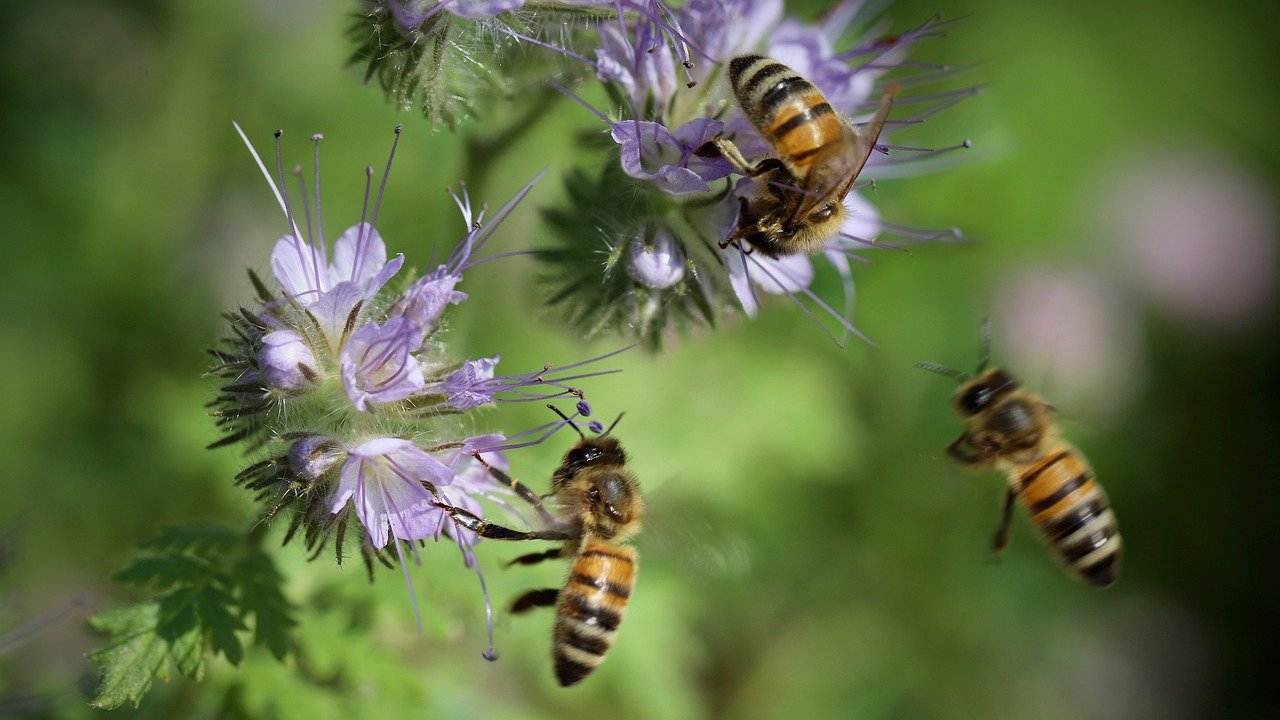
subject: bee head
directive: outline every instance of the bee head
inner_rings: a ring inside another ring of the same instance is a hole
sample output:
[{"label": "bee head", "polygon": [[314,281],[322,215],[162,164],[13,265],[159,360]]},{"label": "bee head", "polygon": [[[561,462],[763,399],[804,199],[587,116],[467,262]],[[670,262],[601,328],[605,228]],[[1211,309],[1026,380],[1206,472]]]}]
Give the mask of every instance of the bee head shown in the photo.
[{"label": "bee head", "polygon": [[960,416],[971,417],[984,411],[1001,396],[1017,387],[1017,383],[1002,370],[995,368],[963,383],[955,395],[955,407]]},{"label": "bee head", "polygon": [[617,439],[609,436],[599,436],[582,439],[567,451],[562,461],[562,468],[571,472],[594,466],[605,465],[623,465],[626,461],[626,456]]},{"label": "bee head", "polygon": [[815,209],[805,216],[796,220],[794,226],[785,230],[790,230],[791,238],[787,244],[792,248],[791,252],[816,252],[833,236],[838,233],[844,221],[847,212],[840,198],[834,198]]}]

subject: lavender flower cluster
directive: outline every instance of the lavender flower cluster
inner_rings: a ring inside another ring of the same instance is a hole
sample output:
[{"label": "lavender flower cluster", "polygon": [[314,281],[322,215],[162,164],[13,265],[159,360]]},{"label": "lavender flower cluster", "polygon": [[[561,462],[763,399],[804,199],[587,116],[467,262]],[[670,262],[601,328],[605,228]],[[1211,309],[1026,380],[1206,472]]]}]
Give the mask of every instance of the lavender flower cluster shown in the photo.
[{"label": "lavender flower cluster", "polygon": [[441,333],[448,309],[469,297],[457,287],[487,241],[532,188],[532,181],[490,217],[474,210],[465,188],[453,196],[468,231],[444,263],[393,291],[390,286],[404,270],[404,256],[390,257],[375,225],[400,134],[399,127],[377,194],[370,198],[373,170],[368,168],[362,221],[340,233],[329,250],[321,210],[318,136],[314,136],[315,154],[312,195],[298,170],[300,215],[287,190],[278,131],[275,178],[237,126],[286,217],[287,231],[276,243],[269,259],[274,287],[251,273],[259,303],[226,316],[232,331],[222,348],[214,351],[218,364],[214,371],[227,382],[211,407],[226,435],[213,446],[244,443],[250,452],[266,455],[237,476],[264,505],[263,521],[291,512],[285,544],[299,532],[315,558],[331,540],[340,563],[348,524],[353,515],[361,527],[359,550],[371,574],[374,561],[393,567],[396,559],[413,594],[405,552],[416,553],[425,541],[446,538],[457,545],[467,566],[478,570],[473,552],[478,536],[456,523],[442,506],[461,507],[483,518],[485,501],[520,519],[512,491],[491,469],[506,470],[506,452],[543,441],[568,421],[558,421],[514,435],[465,433],[473,410],[505,401],[575,400],[574,418],[592,413],[582,391],[568,383],[610,372],[578,370],[603,358],[511,375],[497,374],[498,356],[453,360]]},{"label": "lavender flower cluster", "polygon": [[[978,91],[978,87],[946,88],[957,68],[907,59],[916,45],[944,34],[952,23],[935,17],[896,35],[862,0],[843,0],[815,24],[785,17],[781,0],[690,0],[675,8],[659,0],[383,0],[366,2],[352,33],[368,40],[353,57],[366,58],[391,93],[404,104],[422,70],[413,60],[427,57],[426,44],[450,43],[449,28],[460,23],[496,41],[486,67],[498,78],[515,71],[530,73],[514,85],[526,87],[548,82],[548,67],[529,60],[560,59],[553,85],[597,116],[612,143],[604,171],[575,171],[567,179],[571,205],[547,211],[548,221],[559,230],[557,246],[539,249],[551,290],[550,303],[565,306],[568,318],[586,334],[612,328],[656,348],[670,328],[710,324],[727,311],[756,315],[763,294],[793,296],[806,314],[826,313],[844,341],[857,331],[852,322],[854,290],[851,262],[865,261],[862,250],[922,242],[959,240],[960,230],[918,228],[886,221],[862,192],[878,180],[936,163],[938,156],[970,145],[968,140],[940,149],[893,143],[891,138]],[[815,85],[836,111],[856,125],[870,119],[887,87],[895,87],[897,116],[889,118],[856,187],[843,198],[846,222],[816,255],[833,268],[844,292],[841,311],[811,288],[817,272],[809,256],[749,256],[742,244],[729,241],[737,227],[740,204],[755,188],[725,159],[699,151],[715,138],[731,139],[747,158],[758,160],[776,154],[737,107],[725,77],[729,59],[754,52],[775,58]],[[612,114],[588,105],[570,86],[586,77],[599,81],[611,100]],[[437,52],[430,76],[447,87],[450,64]],[[544,50],[525,54],[516,63],[499,47]],[[485,95],[458,88],[457,97]],[[449,92],[432,92],[423,97],[451,97]]]},{"label": "lavender flower cluster", "polygon": [[[815,25],[783,17],[782,0],[692,0],[675,11],[619,15],[601,28],[592,68],[621,112],[614,118],[576,98],[605,124],[615,147],[617,172],[571,177],[571,197],[612,197],[611,212],[625,198],[633,210],[626,218],[593,216],[590,205],[552,216],[562,230],[561,246],[543,255],[563,302],[576,292],[583,311],[576,317],[589,331],[612,325],[657,346],[671,317],[713,320],[719,310],[735,306],[752,317],[761,303],[757,292],[803,297],[833,319],[843,334],[858,333],[851,320],[854,288],[850,262],[864,259],[858,251],[918,242],[959,240],[960,230],[915,228],[886,221],[861,192],[879,179],[935,164],[941,154],[971,146],[968,140],[937,150],[893,143],[890,138],[978,91],[977,87],[934,89],[957,73],[955,68],[905,59],[918,43],[942,35],[951,23],[934,17],[898,35],[886,34],[884,25],[861,16],[861,2],[842,2]],[[735,177],[735,169],[727,160],[699,151],[714,137],[730,137],[748,158],[761,159],[774,153],[733,100],[725,74],[728,59],[753,52],[775,58],[815,85],[838,112],[856,124],[870,118],[889,83],[897,88],[899,114],[887,121],[859,182],[843,199],[846,221],[817,255],[836,269],[845,293],[842,313],[810,289],[816,269],[806,254],[769,258],[729,241],[737,225],[740,202],[753,192],[753,180]],[[588,271],[604,279],[585,283]],[[847,49],[837,50],[843,38],[852,38]]]}]

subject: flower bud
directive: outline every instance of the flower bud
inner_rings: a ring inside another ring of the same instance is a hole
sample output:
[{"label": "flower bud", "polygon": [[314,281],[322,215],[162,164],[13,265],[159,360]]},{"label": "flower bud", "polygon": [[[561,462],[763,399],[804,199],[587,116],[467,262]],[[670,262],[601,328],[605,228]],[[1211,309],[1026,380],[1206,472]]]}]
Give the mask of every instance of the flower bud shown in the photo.
[{"label": "flower bud", "polygon": [[654,289],[665,289],[677,283],[683,278],[685,271],[685,259],[683,253],[666,228],[659,228],[653,234],[652,238],[637,237],[631,243],[628,249],[627,271],[630,277],[641,284]]},{"label": "flower bud", "polygon": [[267,334],[262,339],[262,350],[258,361],[268,383],[275,388],[292,391],[304,388],[309,382],[317,377],[316,362],[311,350],[297,333],[289,330],[279,330]]},{"label": "flower bud", "polygon": [[289,467],[298,478],[311,482],[318,481],[331,470],[346,459],[346,452],[331,438],[319,435],[311,435],[294,442],[287,454]]}]

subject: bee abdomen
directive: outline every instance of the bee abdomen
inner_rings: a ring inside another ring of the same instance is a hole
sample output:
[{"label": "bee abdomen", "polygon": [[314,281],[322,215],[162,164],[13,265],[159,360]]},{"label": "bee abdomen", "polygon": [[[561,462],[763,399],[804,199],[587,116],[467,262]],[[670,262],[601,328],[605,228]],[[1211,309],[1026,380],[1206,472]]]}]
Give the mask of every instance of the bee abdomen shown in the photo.
[{"label": "bee abdomen", "polygon": [[1118,575],[1122,544],[1115,516],[1101,487],[1095,480],[1092,471],[1079,453],[1073,449],[1065,449],[1052,454],[1023,472],[1019,478],[1021,500],[1044,537],[1064,564],[1073,572],[1092,584],[1107,586],[1113,583]]},{"label": "bee abdomen", "polygon": [[843,140],[845,130],[841,119],[819,90],[811,83],[783,64],[769,58],[754,55],[735,58],[730,65],[730,78],[739,102],[751,121],[782,157],[803,168],[808,161],[829,145]]},{"label": "bee abdomen", "polygon": [[600,664],[611,646],[624,614],[634,581],[636,558],[634,551],[629,548],[598,542],[589,542],[581,549],[572,566],[569,578],[558,599],[553,651],[556,676],[561,685],[568,686],[580,681]]}]

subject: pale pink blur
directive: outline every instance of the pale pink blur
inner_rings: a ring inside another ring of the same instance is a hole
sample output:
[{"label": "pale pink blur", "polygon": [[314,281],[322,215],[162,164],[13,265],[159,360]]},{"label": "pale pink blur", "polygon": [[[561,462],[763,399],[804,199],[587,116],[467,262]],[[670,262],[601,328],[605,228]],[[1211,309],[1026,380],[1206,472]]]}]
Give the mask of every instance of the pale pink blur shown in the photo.
[{"label": "pale pink blur", "polygon": [[1008,366],[1030,388],[1044,393],[1051,402],[1095,417],[1111,415],[1130,400],[1144,376],[1140,322],[1124,296],[1099,275],[1079,267],[1025,267],[1000,280],[992,316],[995,363]]},{"label": "pale pink blur", "polygon": [[1123,277],[1162,313],[1180,322],[1206,331],[1257,324],[1269,317],[1277,273],[1277,229],[1274,190],[1231,161],[1210,151],[1165,150],[1124,162],[1110,172],[1100,187],[1100,228]]}]

